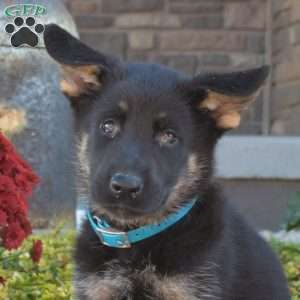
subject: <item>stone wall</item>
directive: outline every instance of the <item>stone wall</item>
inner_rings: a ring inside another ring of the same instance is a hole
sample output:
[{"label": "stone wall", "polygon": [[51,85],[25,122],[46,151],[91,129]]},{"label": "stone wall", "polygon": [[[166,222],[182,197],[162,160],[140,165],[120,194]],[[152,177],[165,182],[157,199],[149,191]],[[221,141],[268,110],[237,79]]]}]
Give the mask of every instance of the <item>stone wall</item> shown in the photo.
[{"label": "stone wall", "polygon": [[[67,5],[73,15],[78,26],[82,40],[97,49],[118,55],[125,59],[159,62],[182,70],[191,74],[204,71],[215,70],[225,70],[264,63],[266,6],[266,1],[262,0],[68,0]],[[245,117],[244,125],[238,132],[260,134],[262,126],[262,97],[252,108]]]},{"label": "stone wall", "polygon": [[274,70],[273,77],[272,102],[272,133],[279,135],[300,135],[300,0],[274,0],[273,5],[273,66]]}]

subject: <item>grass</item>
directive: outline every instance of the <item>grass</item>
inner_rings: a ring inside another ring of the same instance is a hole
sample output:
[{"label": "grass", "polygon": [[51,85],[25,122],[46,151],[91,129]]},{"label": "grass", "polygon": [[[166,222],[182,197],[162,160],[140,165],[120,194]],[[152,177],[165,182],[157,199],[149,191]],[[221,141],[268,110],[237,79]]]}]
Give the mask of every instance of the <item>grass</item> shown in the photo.
[{"label": "grass", "polygon": [[271,243],[273,248],[278,254],[283,266],[286,275],[288,280],[291,293],[292,297],[292,300],[300,300],[300,244],[288,244],[276,241],[273,240]]},{"label": "grass", "polygon": [[[58,300],[71,299],[72,292],[71,285],[72,276],[73,272],[72,251],[75,234],[73,231],[65,231],[60,227],[46,234],[41,234],[32,236],[25,242],[21,248],[16,251],[12,252],[5,251],[0,249],[0,275],[7,280],[4,287],[0,287],[0,300]],[[33,240],[40,239],[43,241],[43,255],[39,264],[32,263],[29,252],[32,246]]]},{"label": "grass", "polygon": [[[74,269],[72,259],[72,254],[75,232],[60,227],[46,234],[37,234],[29,238],[19,250],[12,252],[5,251],[0,248],[0,276],[6,278],[6,282],[4,286],[0,286],[0,300],[66,300],[72,299],[72,275]],[[272,246],[278,254],[282,262],[289,284],[292,295],[292,300],[300,300],[300,245],[290,244],[286,244],[276,241],[271,241]],[[29,251],[34,240],[39,239],[43,240],[44,250],[42,258],[39,264],[35,264],[31,261]]]}]

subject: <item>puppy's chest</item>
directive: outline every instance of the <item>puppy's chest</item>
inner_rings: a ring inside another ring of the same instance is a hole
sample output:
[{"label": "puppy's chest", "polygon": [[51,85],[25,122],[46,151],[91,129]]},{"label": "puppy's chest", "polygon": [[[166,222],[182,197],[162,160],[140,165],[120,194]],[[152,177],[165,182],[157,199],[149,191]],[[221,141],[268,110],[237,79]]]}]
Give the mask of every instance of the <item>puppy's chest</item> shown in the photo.
[{"label": "puppy's chest", "polygon": [[115,265],[98,274],[77,274],[75,283],[78,299],[99,300],[140,300],[144,299],[151,300],[194,300],[219,299],[219,285],[215,277],[212,273],[205,271],[198,272],[194,274],[180,274],[172,276],[168,276],[158,273],[153,265],[147,265],[144,269],[134,270]]}]

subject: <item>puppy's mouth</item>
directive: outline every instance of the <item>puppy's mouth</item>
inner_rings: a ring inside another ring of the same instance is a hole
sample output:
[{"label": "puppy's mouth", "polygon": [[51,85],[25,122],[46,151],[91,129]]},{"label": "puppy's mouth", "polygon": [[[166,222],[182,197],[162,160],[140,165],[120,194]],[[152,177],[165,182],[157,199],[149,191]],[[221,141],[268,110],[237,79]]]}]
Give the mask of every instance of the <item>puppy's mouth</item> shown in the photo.
[{"label": "puppy's mouth", "polygon": [[[91,198],[90,207],[96,215],[101,216],[106,219],[108,223],[120,229],[130,229],[146,225],[159,223],[170,214],[176,212],[180,206],[176,204],[178,202],[173,199],[170,203],[170,198],[172,195],[172,188],[168,188],[170,189],[158,190],[147,198],[141,198],[135,201],[135,204],[129,201],[129,199],[123,198],[118,199],[118,201],[110,196],[101,195],[91,192]],[[149,197],[152,201],[146,202]]]},{"label": "puppy's mouth", "polygon": [[96,201],[92,203],[92,208],[94,212],[100,216],[104,216],[107,220],[110,224],[110,222],[116,226],[122,228],[133,228],[144,225],[158,222],[165,214],[165,203],[162,201],[165,199],[161,199],[161,201],[158,201],[156,205],[152,205],[151,207],[134,207],[131,205],[127,205],[124,203],[103,203]]},{"label": "puppy's mouth", "polygon": [[140,208],[120,203],[121,204],[106,204],[101,206],[101,209],[108,212],[113,215],[127,219],[147,216],[158,213],[159,212],[163,209],[163,205],[160,203],[157,205],[152,207],[146,208]]}]

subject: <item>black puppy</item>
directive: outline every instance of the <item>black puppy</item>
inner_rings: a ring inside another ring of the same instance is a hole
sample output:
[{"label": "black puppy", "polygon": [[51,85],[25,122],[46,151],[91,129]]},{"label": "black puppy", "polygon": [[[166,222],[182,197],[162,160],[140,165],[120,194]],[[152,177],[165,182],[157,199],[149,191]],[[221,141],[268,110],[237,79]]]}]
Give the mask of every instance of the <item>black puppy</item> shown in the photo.
[{"label": "black puppy", "polygon": [[75,287],[78,298],[93,300],[144,300],[148,299],[171,300],[221,299],[226,300],[290,300],[286,282],[279,263],[267,245],[230,206],[218,190],[212,176],[215,145],[224,132],[239,125],[241,112],[253,100],[268,74],[268,68],[264,67],[236,73],[199,75],[193,78],[159,65],[136,63],[122,63],[113,57],[96,52],[56,25],[49,25],[45,32],[45,44],[50,55],[62,66],[64,78],[61,82],[61,89],[69,98],[75,113],[80,141],[79,153],[91,209],[77,241],[75,257],[76,263]]}]

